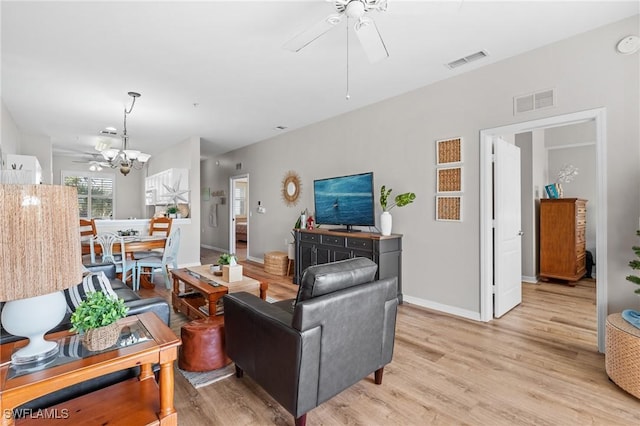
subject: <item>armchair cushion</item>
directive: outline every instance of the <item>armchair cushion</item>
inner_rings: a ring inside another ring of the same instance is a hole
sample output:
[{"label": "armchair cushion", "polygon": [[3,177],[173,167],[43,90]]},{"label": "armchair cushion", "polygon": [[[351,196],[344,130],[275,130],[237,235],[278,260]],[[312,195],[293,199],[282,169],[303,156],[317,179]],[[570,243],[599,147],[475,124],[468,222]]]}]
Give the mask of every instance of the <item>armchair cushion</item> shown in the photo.
[{"label": "armchair cushion", "polygon": [[366,258],[354,258],[331,263],[313,266],[306,269],[303,275],[296,299],[296,304],[309,299],[343,289],[373,281],[377,271],[377,265],[372,261]]}]

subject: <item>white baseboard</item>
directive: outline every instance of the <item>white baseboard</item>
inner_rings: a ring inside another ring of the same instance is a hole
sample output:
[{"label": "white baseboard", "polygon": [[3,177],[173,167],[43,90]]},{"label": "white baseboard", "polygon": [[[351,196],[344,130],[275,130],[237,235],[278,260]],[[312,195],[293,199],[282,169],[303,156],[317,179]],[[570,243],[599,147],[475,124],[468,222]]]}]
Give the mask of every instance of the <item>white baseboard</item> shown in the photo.
[{"label": "white baseboard", "polygon": [[523,282],[531,283],[535,284],[539,282],[538,281],[537,277],[523,276],[521,278],[522,283]]},{"label": "white baseboard", "polygon": [[258,263],[264,264],[264,259],[262,258],[256,258],[252,256],[247,256],[247,260],[249,260]]},{"label": "white baseboard", "polygon": [[218,251],[225,253],[229,251],[228,250],[227,248],[223,248],[201,244],[201,248],[205,248]]},{"label": "white baseboard", "polygon": [[477,321],[481,321],[481,317],[479,312],[475,312],[448,305],[438,303],[410,296],[403,295],[403,301],[408,303],[450,314],[461,317]]}]

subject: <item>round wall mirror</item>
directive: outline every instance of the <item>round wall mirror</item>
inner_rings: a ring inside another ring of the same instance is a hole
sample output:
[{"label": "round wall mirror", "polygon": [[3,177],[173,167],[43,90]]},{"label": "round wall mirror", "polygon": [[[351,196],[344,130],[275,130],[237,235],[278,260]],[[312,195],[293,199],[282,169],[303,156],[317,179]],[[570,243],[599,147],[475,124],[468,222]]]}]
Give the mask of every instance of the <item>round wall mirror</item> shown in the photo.
[{"label": "round wall mirror", "polygon": [[301,183],[298,174],[290,170],[285,176],[282,182],[282,196],[284,201],[288,206],[292,206],[296,204],[299,198],[301,191]]}]

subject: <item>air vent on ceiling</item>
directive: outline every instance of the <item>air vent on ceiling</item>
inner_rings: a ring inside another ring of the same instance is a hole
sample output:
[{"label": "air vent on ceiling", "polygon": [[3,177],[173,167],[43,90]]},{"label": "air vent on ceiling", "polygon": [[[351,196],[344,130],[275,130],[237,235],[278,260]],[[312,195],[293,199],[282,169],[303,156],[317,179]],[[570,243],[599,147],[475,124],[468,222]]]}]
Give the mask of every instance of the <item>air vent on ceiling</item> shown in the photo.
[{"label": "air vent on ceiling", "polygon": [[454,69],[467,64],[474,61],[487,57],[488,53],[486,51],[482,50],[459,59],[449,62],[446,66],[451,69]]},{"label": "air vent on ceiling", "polygon": [[553,89],[547,89],[541,91],[524,95],[514,97],[514,115],[522,113],[555,106],[556,101],[555,90]]}]

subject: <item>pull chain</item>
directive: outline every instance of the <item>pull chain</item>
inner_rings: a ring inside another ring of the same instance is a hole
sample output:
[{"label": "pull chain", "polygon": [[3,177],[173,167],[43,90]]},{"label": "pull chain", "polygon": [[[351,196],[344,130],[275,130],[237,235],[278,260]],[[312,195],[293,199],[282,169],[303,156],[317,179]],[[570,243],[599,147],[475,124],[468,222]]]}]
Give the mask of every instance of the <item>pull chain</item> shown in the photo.
[{"label": "pull chain", "polygon": [[347,17],[346,34],[346,98],[347,102],[350,98],[349,89],[349,20]]}]

